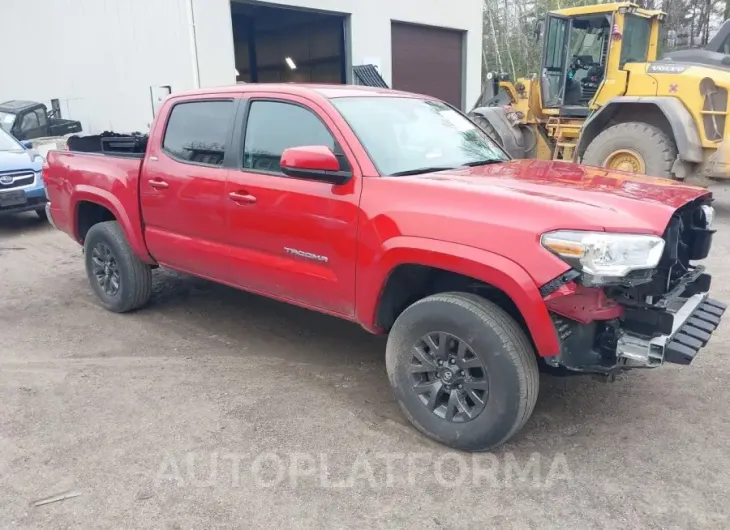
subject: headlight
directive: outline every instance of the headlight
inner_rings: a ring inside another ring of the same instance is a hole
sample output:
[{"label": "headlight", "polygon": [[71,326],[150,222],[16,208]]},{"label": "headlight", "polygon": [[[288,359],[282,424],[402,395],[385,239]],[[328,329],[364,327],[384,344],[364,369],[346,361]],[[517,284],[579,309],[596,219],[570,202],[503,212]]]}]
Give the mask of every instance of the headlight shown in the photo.
[{"label": "headlight", "polygon": [[541,239],[542,246],[551,251],[579,271],[595,276],[602,277],[623,278],[633,270],[651,269],[657,266],[663,253],[665,241],[658,236],[579,231],[560,231],[545,233]]}]

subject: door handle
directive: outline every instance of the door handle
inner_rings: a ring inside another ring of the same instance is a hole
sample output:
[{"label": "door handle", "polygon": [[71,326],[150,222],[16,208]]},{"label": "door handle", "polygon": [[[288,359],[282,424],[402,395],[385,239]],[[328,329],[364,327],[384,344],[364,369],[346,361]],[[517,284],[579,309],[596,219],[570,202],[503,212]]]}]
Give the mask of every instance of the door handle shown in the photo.
[{"label": "door handle", "polygon": [[167,189],[169,186],[167,182],[163,180],[159,179],[154,179],[149,181],[148,182],[149,186],[155,189]]},{"label": "door handle", "polygon": [[257,200],[255,196],[249,194],[244,191],[239,192],[233,192],[229,193],[229,196],[234,202],[242,204],[251,204],[256,203]]}]

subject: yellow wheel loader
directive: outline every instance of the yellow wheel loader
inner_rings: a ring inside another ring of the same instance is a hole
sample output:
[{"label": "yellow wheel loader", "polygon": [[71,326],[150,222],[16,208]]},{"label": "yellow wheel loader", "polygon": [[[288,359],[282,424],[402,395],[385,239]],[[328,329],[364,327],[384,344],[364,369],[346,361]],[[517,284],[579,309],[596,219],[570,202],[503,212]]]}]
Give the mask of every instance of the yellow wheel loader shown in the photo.
[{"label": "yellow wheel loader", "polygon": [[713,42],[713,49],[676,52],[661,60],[657,59],[660,25],[666,14],[660,11],[642,9],[634,3],[614,3],[564,9],[552,12],[536,28],[537,37],[543,40],[541,73],[512,82],[506,74],[487,73],[488,86],[470,116],[499,142],[513,157],[576,161],[584,164],[706,184],[709,178],[730,178],[730,122],[727,118],[730,81],[729,25],[725,25]]}]

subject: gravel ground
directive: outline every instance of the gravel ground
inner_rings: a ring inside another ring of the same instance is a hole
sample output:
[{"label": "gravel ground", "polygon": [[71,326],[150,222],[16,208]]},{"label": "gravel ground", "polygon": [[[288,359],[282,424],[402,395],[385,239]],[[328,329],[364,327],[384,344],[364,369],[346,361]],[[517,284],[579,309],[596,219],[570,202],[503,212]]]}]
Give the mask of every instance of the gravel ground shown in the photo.
[{"label": "gravel ground", "polygon": [[[157,271],[153,299],[148,309],[120,317],[97,307],[83,271],[80,249],[68,237],[27,215],[0,222],[0,528],[101,527],[199,528],[204,527],[489,527],[512,528],[631,527],[726,528],[730,526],[729,326],[725,323],[692,366],[633,373],[610,385],[587,378],[541,378],[540,396],[533,418],[513,441],[494,454],[457,454],[424,438],[408,425],[391,396],[384,367],[384,341],[351,324],[185,276]],[[708,265],[714,276],[714,297],[730,302],[730,269],[721,265],[730,255],[730,190],[718,189],[719,230]]]}]

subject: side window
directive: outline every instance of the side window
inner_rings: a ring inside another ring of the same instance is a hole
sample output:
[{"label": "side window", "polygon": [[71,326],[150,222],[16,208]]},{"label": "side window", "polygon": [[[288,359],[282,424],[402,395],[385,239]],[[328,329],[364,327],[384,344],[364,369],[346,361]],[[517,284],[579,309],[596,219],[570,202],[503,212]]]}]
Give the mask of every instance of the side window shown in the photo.
[{"label": "side window", "polygon": [[39,124],[37,116],[34,112],[29,112],[23,115],[22,120],[20,126],[21,131],[25,133],[26,132],[30,131],[39,127]]},{"label": "side window", "polygon": [[232,101],[201,101],[197,102],[181,103],[174,106],[169,117],[162,146],[165,151],[174,157],[183,161],[222,167],[234,108]]},{"label": "side window", "polygon": [[39,108],[34,111],[36,115],[38,120],[39,126],[45,128],[47,124],[47,118],[43,108]]},{"label": "side window", "polygon": [[566,67],[566,32],[568,28],[569,21],[563,18],[549,17],[545,43],[542,87],[544,107],[554,107],[561,104],[561,97],[566,79],[565,71]]},{"label": "side window", "polygon": [[338,153],[335,140],[321,120],[312,112],[300,106],[284,102],[254,101],[251,105],[249,112],[245,135],[243,168],[250,169],[280,172],[280,159],[284,150],[291,147],[314,145],[324,145]]}]

